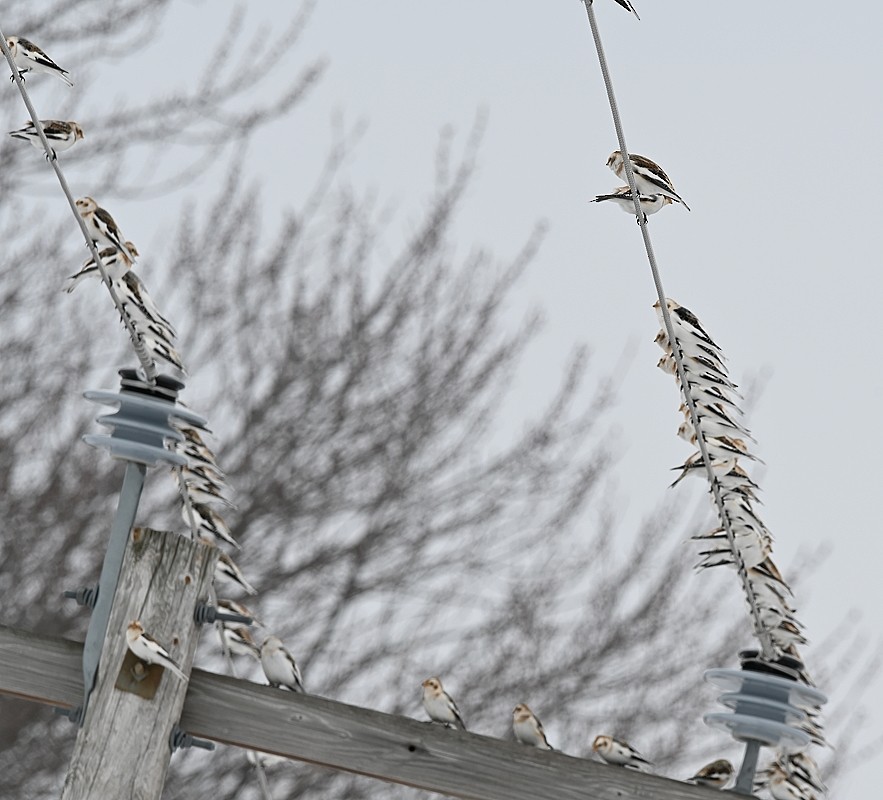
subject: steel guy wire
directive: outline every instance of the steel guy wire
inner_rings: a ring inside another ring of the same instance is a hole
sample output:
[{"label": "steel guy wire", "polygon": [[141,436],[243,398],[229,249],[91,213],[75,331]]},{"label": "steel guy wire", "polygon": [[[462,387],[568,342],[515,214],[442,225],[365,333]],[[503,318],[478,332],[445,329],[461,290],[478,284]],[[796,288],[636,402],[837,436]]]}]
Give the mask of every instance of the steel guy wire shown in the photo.
[{"label": "steel guy wire", "polygon": [[640,207],[640,195],[637,188],[610,75],[593,8],[593,0],[583,0],[586,10],[607,94],[628,184],[632,195],[637,221],[640,227],[658,298],[666,332],[670,342],[680,382],[692,423],[697,435],[697,441],[716,506],[735,560],[737,569],[752,615],[755,633],[760,642],[764,657],[773,660],[777,654],[771,635],[764,624],[756,596],[750,583],[744,561],[736,544],[731,521],[725,507],[719,483],[714,473],[703,433],[700,427],[696,404],[691,394],[681,352],[677,343],[648,229],[648,219]]},{"label": "steel guy wire", "polygon": [[104,283],[132,341],[133,347],[149,383],[154,384],[158,372],[153,359],[149,355],[132,321],[127,313],[114,288],[101,259],[98,248],[94,243],[85,224],[76,207],[75,201],[53,150],[46,137],[41,123],[27,91],[23,80],[6,43],[6,36],[0,30],[0,48],[11,69],[13,79],[18,87],[36,130],[76,220],[85,239]]}]

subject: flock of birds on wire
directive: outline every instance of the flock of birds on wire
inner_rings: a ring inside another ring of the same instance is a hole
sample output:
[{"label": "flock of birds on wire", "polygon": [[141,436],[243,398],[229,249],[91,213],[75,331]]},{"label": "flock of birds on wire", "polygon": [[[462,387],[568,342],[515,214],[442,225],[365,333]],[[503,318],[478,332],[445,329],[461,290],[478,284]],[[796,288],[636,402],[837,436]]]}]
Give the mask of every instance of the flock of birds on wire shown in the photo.
[{"label": "flock of birds on wire", "polygon": [[[681,389],[691,395],[697,409],[700,429],[723,500],[727,523],[693,538],[703,543],[698,568],[739,565],[728,538],[731,533],[763,627],[780,654],[798,657],[796,646],[806,642],[791,603],[792,592],[771,558],[772,536],[753,508],[759,488],[741,464],[758,460],[746,444],[754,439],[742,423],[737,388],[729,379],[722,352],[692,312],[670,299],[666,303],[689,386]],[[185,373],[183,361],[175,348],[177,332],[151,299],[144,284],[132,268],[139,256],[136,246],[124,238],[112,216],[89,196],[76,200],[76,207],[99,253],[102,263],[127,317],[150,356]],[[184,437],[174,448],[189,459],[177,473],[182,500],[182,518],[202,542],[239,547],[216,506],[233,506],[225,496],[226,479],[203,435],[208,430],[177,420],[175,424]],[[258,659],[270,686],[304,693],[303,679],[294,658],[277,636],[267,636],[259,647],[245,624],[223,622],[223,640],[230,653]],[[814,760],[804,753],[783,754],[758,774],[759,788],[765,786],[775,800],[819,800],[826,790]],[[687,206],[664,171],[647,157],[629,154],[644,219],[674,202]],[[25,38],[12,36],[5,40],[22,80],[27,73],[50,73],[72,86],[68,72],[56,64],[43,50]],[[466,730],[459,709],[437,676],[423,681],[423,707],[432,722]],[[127,647],[142,661],[163,666],[182,679],[185,675],[166,649],[134,619],[126,631]],[[597,735],[591,748],[606,763],[648,772],[653,765],[628,743],[607,735]],[[541,722],[526,704],[519,703],[512,713],[513,734],[521,744],[552,751]],[[52,160],[85,137],[76,121],[41,120],[41,126],[52,150]],[[724,789],[735,775],[731,762],[718,758],[687,779],[692,783]],[[215,582],[228,582],[251,596],[257,593],[230,556],[221,551],[215,571]],[[655,340],[665,352],[657,365],[680,380],[669,337],[663,327]],[[103,277],[93,257],[65,282],[64,291],[71,292],[86,279]],[[611,201],[630,214],[635,210],[629,185],[596,197],[594,202]],[[706,474],[700,450],[675,469],[681,470],[673,486],[689,475]],[[42,149],[44,145],[33,122],[8,134]],[[680,406],[686,417],[677,434],[694,445],[698,436],[686,402]],[[219,599],[219,609],[249,617],[262,627],[248,608],[233,600]],[[626,179],[625,159],[617,149],[606,164],[619,178]],[[825,743],[816,717],[810,715],[804,727],[816,743]],[[620,6],[638,16],[629,0],[615,0]],[[654,308],[663,320],[658,301]]]}]

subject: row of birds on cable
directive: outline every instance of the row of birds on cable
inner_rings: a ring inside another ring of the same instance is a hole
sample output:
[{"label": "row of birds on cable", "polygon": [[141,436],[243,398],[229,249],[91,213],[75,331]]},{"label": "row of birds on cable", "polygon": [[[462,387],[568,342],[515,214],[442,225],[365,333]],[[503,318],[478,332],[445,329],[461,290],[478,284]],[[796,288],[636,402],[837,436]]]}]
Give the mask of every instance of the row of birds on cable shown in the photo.
[{"label": "row of birds on cable", "polygon": [[[761,623],[780,653],[797,657],[794,647],[807,643],[791,602],[792,592],[771,557],[772,535],[755,510],[759,488],[742,465],[759,459],[751,451],[749,444],[754,438],[742,422],[741,397],[736,386],[730,379],[722,352],[693,313],[673,300],[667,299],[666,303],[688,386],[682,388],[685,402],[679,407],[685,418],[677,430],[679,436],[695,446],[701,434],[711,462],[711,468],[721,492],[726,519],[719,528],[692,537],[701,543],[700,560],[696,566],[701,569],[722,566],[736,567],[739,560],[746,569],[754,599],[761,612]],[[659,368],[680,380],[671,343],[663,325],[655,340],[665,353],[657,364]],[[672,486],[691,475],[707,476],[701,450],[696,450],[678,469],[680,473]],[[698,432],[695,427],[686,398],[691,397],[698,416]],[[664,317],[658,301],[654,306],[661,323]],[[734,536],[735,554],[728,538],[727,526]]]},{"label": "row of birds on cable", "polygon": [[[169,320],[161,313],[132,267],[140,255],[135,245],[124,237],[111,214],[89,196],[76,200],[76,207],[99,254],[108,279],[147,352],[152,358],[166,363],[184,373],[185,368],[176,348],[177,333]],[[207,429],[177,419],[173,421],[183,438],[173,448],[187,458],[187,465],[175,471],[180,491],[182,518],[200,541],[214,545],[222,542],[239,549],[223,516],[214,506],[233,506],[226,496],[226,478],[204,436]],[[278,638],[270,635],[259,649],[246,626],[224,623],[223,634],[226,645],[235,653],[248,652],[258,657],[271,684],[302,691],[301,672]],[[69,73],[52,60],[41,48],[23,37],[11,36],[5,40],[21,78],[30,73],[52,73],[73,87]],[[140,658],[150,663],[162,663],[178,675],[182,674],[166,650],[145,632],[137,620],[127,630],[128,647]],[[40,125],[52,151],[46,158],[54,159],[84,137],[82,127],[74,121],[40,120]],[[222,551],[217,562],[214,578],[216,583],[228,582],[251,596],[257,593],[231,557]],[[102,279],[101,272],[93,256],[65,281],[64,290],[69,293],[90,278]],[[8,135],[44,149],[38,128],[32,121]],[[220,609],[251,616],[246,609],[234,601],[221,599]]]},{"label": "row of birds on cable", "polygon": [[[144,349],[152,360],[166,363],[185,374],[186,370],[176,347],[177,332],[152,300],[143,282],[132,268],[139,255],[137,248],[124,237],[113,217],[92,198],[87,196],[76,200],[76,208],[83,221],[113,290],[122,304],[121,314],[129,320]],[[43,130],[51,151],[46,158],[57,159],[57,153],[66,151],[84,137],[82,126],[73,121],[48,119],[40,120],[39,129],[33,120],[20,129],[8,133],[13,138],[30,142],[35,148],[44,149],[38,130]],[[73,87],[69,73],[58,65],[38,46],[23,37],[11,36],[5,40],[20,78],[29,73],[52,73]],[[94,277],[102,280],[101,271],[93,255],[65,283],[64,290],[71,293],[82,281]]]},{"label": "row of birds on cable", "polygon": [[[664,352],[658,363],[659,368],[675,377],[681,388],[684,401],[679,408],[685,418],[678,428],[678,435],[697,447],[702,436],[722,502],[720,527],[691,537],[700,543],[698,569],[726,566],[745,571],[750,603],[759,612],[755,622],[770,639],[778,657],[786,656],[802,663],[797,647],[807,643],[792,602],[793,593],[772,558],[772,535],[756,511],[759,488],[743,465],[761,460],[750,450],[755,439],[744,424],[738,387],[731,381],[721,349],[690,310],[670,299],[665,300],[687,386],[682,385],[672,344],[665,328],[663,311],[659,302],[653,305],[662,326],[655,340]],[[825,794],[820,780],[809,780],[789,771],[790,761],[780,759],[767,771],[768,788],[776,800],[816,800]],[[817,745],[825,745],[818,707],[807,708],[807,718],[797,724]],[[701,450],[697,450],[678,468],[679,474],[672,487],[691,475],[708,476]],[[813,686],[811,677],[801,668],[793,672],[796,679]],[[696,426],[687,402],[688,396],[693,400],[697,418]]]}]

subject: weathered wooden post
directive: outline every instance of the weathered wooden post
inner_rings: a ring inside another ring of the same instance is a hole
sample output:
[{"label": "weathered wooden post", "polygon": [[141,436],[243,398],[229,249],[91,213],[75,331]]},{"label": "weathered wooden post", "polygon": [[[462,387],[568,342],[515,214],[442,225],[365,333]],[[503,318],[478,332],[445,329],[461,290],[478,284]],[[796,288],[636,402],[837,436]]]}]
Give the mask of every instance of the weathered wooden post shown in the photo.
[{"label": "weathered wooden post", "polygon": [[198,603],[208,603],[217,549],[185,538],[175,533],[134,528],[128,544],[100,658],[101,666],[76,743],[62,794],[62,800],[97,800],[101,798],[160,798],[172,750],[170,742],[180,716],[188,683],[158,666],[145,668],[128,650],[124,631],[132,620],[140,620],[146,631],[165,647],[187,675],[199,638],[193,612]]}]

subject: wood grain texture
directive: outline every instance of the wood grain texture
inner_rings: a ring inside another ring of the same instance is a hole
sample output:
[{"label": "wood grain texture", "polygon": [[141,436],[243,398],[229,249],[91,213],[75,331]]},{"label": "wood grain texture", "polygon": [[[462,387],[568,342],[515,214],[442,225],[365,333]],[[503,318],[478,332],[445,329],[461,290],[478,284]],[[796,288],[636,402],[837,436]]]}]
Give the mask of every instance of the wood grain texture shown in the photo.
[{"label": "wood grain texture", "polygon": [[169,735],[180,717],[188,684],[167,670],[163,671],[154,695],[150,699],[116,688],[127,649],[124,632],[131,621],[139,619],[147,632],[162,644],[186,673],[195,651],[198,637],[193,614],[196,603],[208,599],[217,551],[172,532],[135,529],[130,537],[102,651],[97,683],[91,697],[84,725],[78,733],[61,800],[85,800],[99,798],[160,798],[170,758]]},{"label": "wood grain texture", "polygon": [[[721,800],[717,790],[693,786],[656,776],[646,775],[555,752],[545,752],[508,742],[442,727],[308,695],[300,695],[194,669],[184,704],[181,725],[190,734],[228,744],[270,753],[457,797],[484,800],[571,800]],[[80,681],[79,662],[69,656],[55,663],[47,653],[68,652],[78,645],[0,628],[0,690],[55,703],[77,703]],[[21,661],[31,659],[50,675],[22,668]],[[17,669],[7,672],[10,656],[19,660]]]}]

